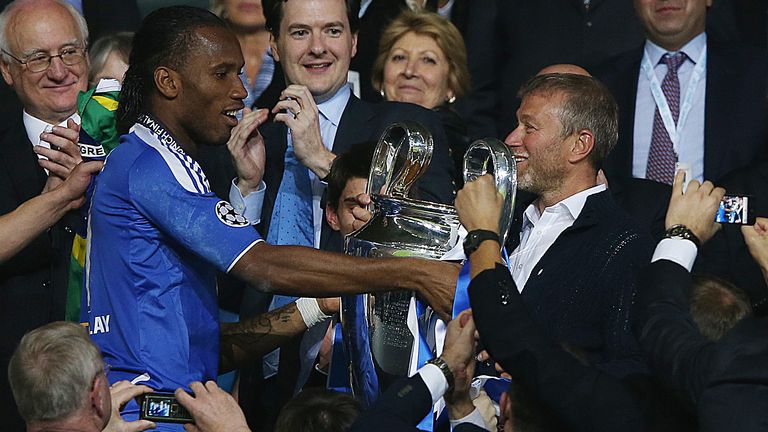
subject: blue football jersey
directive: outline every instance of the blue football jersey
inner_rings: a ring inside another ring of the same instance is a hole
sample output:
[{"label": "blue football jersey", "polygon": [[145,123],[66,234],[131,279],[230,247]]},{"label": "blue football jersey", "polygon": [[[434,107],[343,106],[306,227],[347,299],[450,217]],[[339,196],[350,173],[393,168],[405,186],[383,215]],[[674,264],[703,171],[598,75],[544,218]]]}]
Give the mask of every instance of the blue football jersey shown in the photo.
[{"label": "blue football jersey", "polygon": [[199,165],[178,146],[173,137],[151,118],[145,116],[142,124],[136,124],[107,158],[103,171],[96,178],[90,213],[82,315],[87,322],[93,339],[103,352],[105,362],[111,365],[110,382],[125,379],[144,384],[158,391],[173,391],[180,386],[187,389],[190,382],[214,379],[218,373],[219,331],[215,270],[228,272],[250,247],[261,240],[254,228],[225,201],[220,200],[210,191],[208,182]]}]

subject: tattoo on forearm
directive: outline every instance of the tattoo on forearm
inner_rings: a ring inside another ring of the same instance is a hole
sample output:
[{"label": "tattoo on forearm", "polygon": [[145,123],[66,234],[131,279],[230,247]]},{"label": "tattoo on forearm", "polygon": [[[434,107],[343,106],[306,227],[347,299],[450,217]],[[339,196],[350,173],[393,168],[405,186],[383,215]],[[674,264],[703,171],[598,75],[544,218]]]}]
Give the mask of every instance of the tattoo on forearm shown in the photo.
[{"label": "tattoo on forearm", "polygon": [[238,323],[222,323],[220,334],[220,371],[224,372],[233,369],[253,360],[273,350],[304,331],[306,327],[294,303],[279,309],[262,314]]}]

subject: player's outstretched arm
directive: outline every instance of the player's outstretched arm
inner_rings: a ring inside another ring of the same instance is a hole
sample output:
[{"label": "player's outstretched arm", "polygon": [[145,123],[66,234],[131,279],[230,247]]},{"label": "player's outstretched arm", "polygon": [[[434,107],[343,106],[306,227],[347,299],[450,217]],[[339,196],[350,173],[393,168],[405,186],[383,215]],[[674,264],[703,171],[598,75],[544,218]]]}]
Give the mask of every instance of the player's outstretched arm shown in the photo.
[{"label": "player's outstretched arm", "polygon": [[387,258],[375,259],[354,257],[297,246],[277,246],[260,243],[251,248],[232,268],[231,273],[253,284],[261,290],[267,292],[312,297],[332,297],[341,295],[403,289],[416,291],[444,318],[450,318],[454,291],[459,269],[457,265],[442,262],[412,258]]}]

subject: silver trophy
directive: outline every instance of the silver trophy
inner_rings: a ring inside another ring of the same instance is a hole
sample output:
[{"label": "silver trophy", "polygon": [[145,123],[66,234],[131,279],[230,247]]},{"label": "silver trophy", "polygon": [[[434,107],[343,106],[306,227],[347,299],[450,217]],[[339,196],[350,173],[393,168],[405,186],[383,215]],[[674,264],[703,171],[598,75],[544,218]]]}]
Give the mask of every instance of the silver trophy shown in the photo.
[{"label": "silver trophy", "polygon": [[[367,192],[372,198],[373,217],[365,226],[345,237],[344,248],[346,254],[364,257],[416,257],[428,259],[440,259],[455,247],[459,240],[459,221],[455,207],[409,198],[411,187],[427,169],[432,156],[433,146],[431,135],[421,124],[413,122],[394,123],[385,130],[375,150],[368,179]],[[426,325],[421,315],[408,323],[409,314],[413,315],[412,303],[415,295],[412,291],[395,290],[387,292],[343,297],[341,317],[344,345],[349,362],[352,393],[369,407],[390,382],[412,372],[420,335],[423,339]],[[490,172],[495,176],[497,190],[504,196],[505,205],[499,225],[503,245],[511,223],[517,183],[514,157],[505,144],[495,139],[484,139],[472,143],[465,154],[463,174],[466,182]]]}]

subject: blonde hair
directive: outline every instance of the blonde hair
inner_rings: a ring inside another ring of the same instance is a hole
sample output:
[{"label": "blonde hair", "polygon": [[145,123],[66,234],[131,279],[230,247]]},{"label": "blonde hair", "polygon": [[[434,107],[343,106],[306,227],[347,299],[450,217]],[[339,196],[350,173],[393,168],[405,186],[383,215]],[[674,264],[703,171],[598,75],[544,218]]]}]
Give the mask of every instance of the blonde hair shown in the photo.
[{"label": "blonde hair", "polygon": [[470,77],[467,65],[467,53],[463,37],[457,28],[449,21],[436,13],[419,11],[411,11],[407,10],[402,13],[387,26],[380,39],[378,55],[372,69],[372,84],[375,89],[381,89],[383,84],[384,67],[390,51],[397,41],[408,33],[412,32],[417,34],[431,37],[442,51],[448,61],[449,66],[448,77],[448,87],[457,99],[469,92],[470,84]]}]

